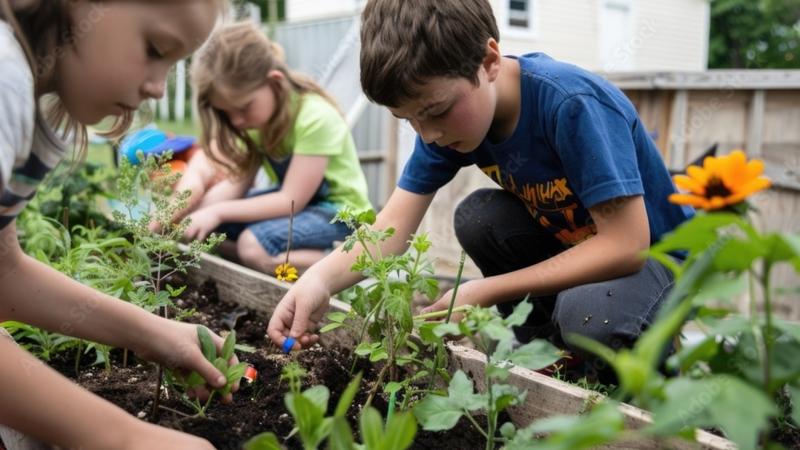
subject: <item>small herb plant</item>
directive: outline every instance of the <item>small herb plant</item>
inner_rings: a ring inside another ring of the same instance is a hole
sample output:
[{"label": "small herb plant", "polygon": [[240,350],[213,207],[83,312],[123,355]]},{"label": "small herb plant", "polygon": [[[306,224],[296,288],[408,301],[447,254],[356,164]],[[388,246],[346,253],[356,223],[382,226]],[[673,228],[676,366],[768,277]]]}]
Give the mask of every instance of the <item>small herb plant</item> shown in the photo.
[{"label": "small herb plant", "polygon": [[246,363],[242,362],[235,364],[231,364],[236,344],[236,334],[234,330],[228,334],[224,342],[222,350],[218,352],[209,332],[204,326],[197,326],[197,332],[204,357],[210,362],[227,378],[226,386],[212,390],[204,404],[195,398],[189,398],[188,394],[189,390],[205,385],[205,379],[198,373],[194,371],[183,377],[169,370],[165,372],[168,385],[172,386],[180,395],[182,402],[193,409],[196,417],[204,417],[216,393],[225,396],[231,392],[233,385],[242,378],[247,367]]},{"label": "small herb plant", "polygon": [[[466,309],[464,319],[458,323],[443,323],[436,326],[433,332],[440,337],[448,335],[463,336],[469,339],[477,349],[487,355],[486,365],[484,373],[485,393],[476,393],[472,382],[463,371],[456,371],[449,384],[446,396],[430,395],[417,404],[413,411],[423,428],[432,431],[448,430],[455,426],[461,417],[467,417],[486,439],[486,450],[494,449],[497,441],[504,442],[516,432],[512,423],[502,424],[502,435],[498,435],[498,415],[507,408],[524,402],[527,393],[514,386],[502,383],[508,378],[513,365],[535,370],[549,366],[561,358],[561,352],[546,340],[536,340],[514,349],[512,327],[524,324],[533,307],[529,302],[523,301],[515,309],[511,315],[504,319],[492,310],[475,307]],[[485,412],[488,424],[484,429],[472,416],[473,412]]]},{"label": "small herb plant", "polygon": [[344,223],[354,232],[345,240],[343,247],[344,252],[350,252],[358,245],[361,251],[351,269],[375,281],[367,287],[357,286],[352,291],[350,313],[335,312],[328,315],[330,323],[323,328],[322,333],[341,327],[348,327],[360,343],[354,350],[356,355],[368,358],[372,362],[385,362],[365,405],[370,406],[373,397],[387,379],[393,383],[389,385],[389,390],[395,392],[402,387],[409,388],[411,379],[397,385],[399,378],[398,368],[410,364],[416,364],[422,368],[415,371],[414,380],[432,376],[419,356],[422,350],[412,337],[415,326],[411,309],[411,302],[415,293],[422,293],[433,301],[438,293],[438,282],[431,277],[434,269],[424,256],[431,244],[425,234],[415,235],[410,242],[412,251],[402,255],[382,255],[379,244],[394,235],[394,229],[376,230],[371,227],[375,221],[374,210],[356,214],[346,208],[339,212],[334,220]]},{"label": "small herb plant", "polygon": [[289,392],[293,394],[300,394],[303,379],[307,376],[307,372],[297,361],[291,361],[285,365],[282,369],[280,377],[281,382],[286,381],[289,387]]},{"label": "small herb plant", "polygon": [[[410,413],[401,413],[392,415],[385,424],[379,412],[370,406],[361,411],[359,422],[363,444],[357,444],[354,439],[352,430],[347,420],[347,412],[354,399],[361,381],[359,373],[345,390],[337,403],[333,416],[326,416],[330,395],[328,388],[324,386],[314,386],[302,392],[291,392],[286,394],[285,401],[287,408],[294,419],[296,426],[289,436],[298,435],[305,450],[313,450],[321,447],[326,440],[331,450],[354,450],[358,449],[379,450],[405,450],[412,444],[417,428],[416,421]],[[253,437],[244,446],[244,450],[275,450],[282,449],[279,439],[274,433],[269,432]]]}]

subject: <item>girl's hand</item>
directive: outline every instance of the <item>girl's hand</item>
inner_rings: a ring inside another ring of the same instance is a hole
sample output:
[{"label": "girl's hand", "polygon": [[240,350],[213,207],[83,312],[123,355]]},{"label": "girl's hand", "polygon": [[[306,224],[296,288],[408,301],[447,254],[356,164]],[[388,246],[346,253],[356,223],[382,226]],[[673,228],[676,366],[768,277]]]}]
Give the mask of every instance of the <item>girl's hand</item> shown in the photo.
[{"label": "girl's hand", "polygon": [[[197,334],[197,325],[182,323],[156,318],[157,322],[154,327],[157,331],[151,334],[145,341],[144,348],[134,349],[137,355],[147,360],[159,363],[171,369],[188,372],[193,370],[200,374],[211,388],[220,388],[228,384],[224,375],[218,370],[203,356]],[[204,401],[208,396],[208,389],[200,388],[189,394]],[[224,340],[215,333],[209,331],[218,351],[222,350]],[[233,395],[229,394],[222,398],[224,403],[230,403]],[[234,355],[228,364],[238,364],[238,358]],[[232,392],[238,390],[239,385],[238,380],[232,388]]]},{"label": "girl's hand", "polygon": [[188,240],[203,240],[217,228],[221,223],[221,218],[215,207],[213,205],[194,212],[189,215],[191,221],[184,234],[184,237]]},{"label": "girl's hand", "polygon": [[[192,435],[169,429],[134,419],[131,419],[137,422],[132,424],[129,430],[125,430],[127,437],[125,440],[125,444],[122,448],[126,450],[214,450],[215,448],[206,440]],[[112,432],[119,432],[117,429]]]},{"label": "girl's hand", "polygon": [[295,339],[294,349],[307,348],[318,341],[319,336],[308,331],[316,329],[319,322],[328,308],[331,294],[322,281],[308,271],[297,281],[279,303],[272,316],[268,326],[267,333],[270,338],[279,348],[283,346],[285,339],[290,336]]}]

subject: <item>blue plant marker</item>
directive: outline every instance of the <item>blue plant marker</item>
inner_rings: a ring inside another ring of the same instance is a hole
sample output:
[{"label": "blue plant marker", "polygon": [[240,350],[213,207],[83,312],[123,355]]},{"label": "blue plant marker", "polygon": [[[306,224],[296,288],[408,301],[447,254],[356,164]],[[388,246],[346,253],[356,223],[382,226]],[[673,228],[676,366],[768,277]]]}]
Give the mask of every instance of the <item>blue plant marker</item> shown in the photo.
[{"label": "blue plant marker", "polygon": [[290,353],[295,343],[295,339],[291,337],[287,337],[283,344],[283,352],[287,354]]}]

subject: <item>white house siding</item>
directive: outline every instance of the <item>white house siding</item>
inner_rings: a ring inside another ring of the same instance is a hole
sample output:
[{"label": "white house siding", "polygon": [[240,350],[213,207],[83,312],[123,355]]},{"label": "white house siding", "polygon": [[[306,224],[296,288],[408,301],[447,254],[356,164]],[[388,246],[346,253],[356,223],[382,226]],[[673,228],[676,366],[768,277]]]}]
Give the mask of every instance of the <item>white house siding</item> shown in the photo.
[{"label": "white house siding", "polygon": [[710,16],[710,4],[708,0],[637,0],[638,20],[640,25],[641,45],[636,54],[636,69],[644,71],[658,70],[697,71],[707,69]]},{"label": "white house siding", "polygon": [[351,13],[359,9],[361,3],[360,0],[286,0],[286,20],[290,22],[313,20],[341,16]]},{"label": "white house siding", "polygon": [[[507,54],[520,54],[536,51],[545,52],[557,59],[569,62],[591,70],[601,71],[642,70],[703,70],[707,68],[709,8],[709,0],[529,0],[533,6],[535,15],[532,32],[525,36],[506,26],[506,12],[508,0],[491,0],[500,26],[502,51]],[[625,29],[603,29],[602,18],[611,4],[629,8],[629,22]],[[624,37],[608,55],[603,55],[601,48],[603,40],[609,31],[619,33],[618,37]]]}]

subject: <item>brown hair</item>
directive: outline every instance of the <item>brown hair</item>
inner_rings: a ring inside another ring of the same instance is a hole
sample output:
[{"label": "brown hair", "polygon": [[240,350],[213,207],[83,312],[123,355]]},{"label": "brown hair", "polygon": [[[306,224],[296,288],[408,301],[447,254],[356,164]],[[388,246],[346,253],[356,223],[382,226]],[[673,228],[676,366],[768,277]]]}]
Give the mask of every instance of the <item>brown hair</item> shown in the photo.
[{"label": "brown hair", "polygon": [[[33,75],[35,99],[38,107],[38,101],[47,91],[52,84],[58,60],[64,53],[68,47],[74,44],[76,24],[72,23],[69,4],[75,0],[0,0],[0,18],[9,24],[24,51]],[[86,126],[73,119],[57,96],[52,96],[44,107],[44,116],[52,128],[60,130],[62,138],[71,137],[77,142],[75,146],[79,160],[84,157],[88,144]],[[126,112],[115,120],[109,131],[101,134],[107,137],[119,137],[129,128],[135,115],[131,112]],[[227,0],[214,0],[220,10],[223,14]],[[90,0],[99,3],[103,0]]]},{"label": "brown hair", "polygon": [[379,104],[394,107],[417,96],[416,89],[432,77],[465,78],[475,85],[479,83],[477,74],[479,66],[485,58],[487,41],[492,38],[499,42],[499,34],[496,22],[488,0],[369,0],[362,14],[361,43],[361,85],[367,97]]},{"label": "brown hair", "polygon": [[[236,177],[252,176],[260,166],[264,153],[273,157],[281,156],[286,150],[281,145],[291,128],[299,107],[291,108],[291,92],[318,94],[330,102],[336,104],[311,78],[291,71],[285,63],[283,50],[251,22],[239,22],[226,25],[214,32],[209,40],[193,59],[191,70],[192,86],[203,128],[202,145],[208,157]],[[276,110],[270,120],[260,129],[261,149],[245,130],[240,130],[234,127],[225,113],[214,108],[209,100],[216,89],[225,88],[239,92],[249,92],[268,84],[276,96]],[[284,76],[279,81],[268,77],[268,73],[275,70],[280,71]],[[210,150],[211,141],[216,141],[219,154]],[[239,142],[245,143],[243,149]]]}]

